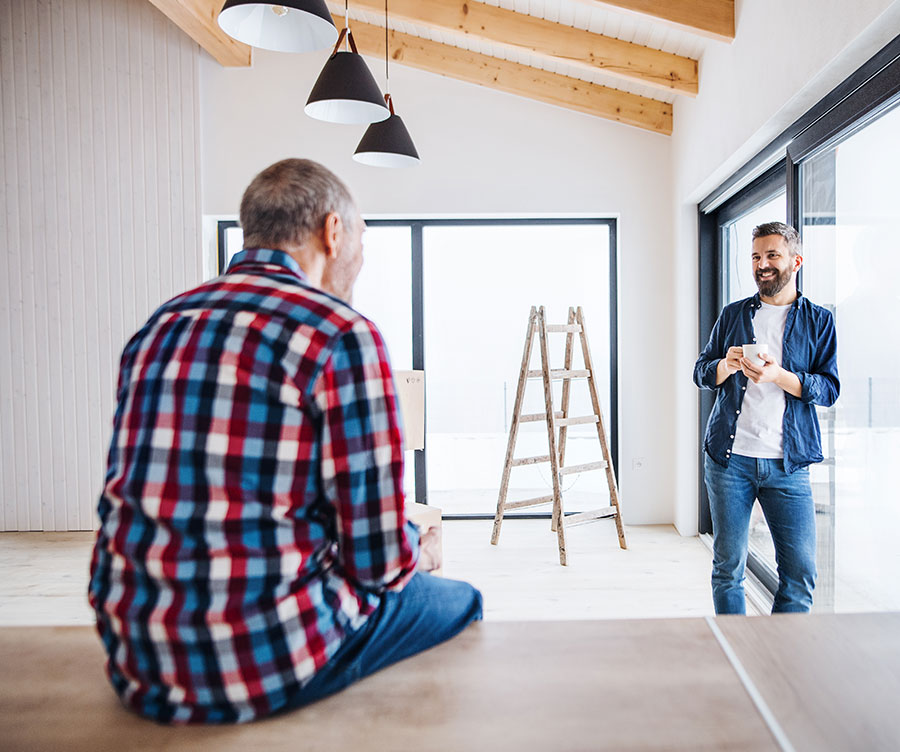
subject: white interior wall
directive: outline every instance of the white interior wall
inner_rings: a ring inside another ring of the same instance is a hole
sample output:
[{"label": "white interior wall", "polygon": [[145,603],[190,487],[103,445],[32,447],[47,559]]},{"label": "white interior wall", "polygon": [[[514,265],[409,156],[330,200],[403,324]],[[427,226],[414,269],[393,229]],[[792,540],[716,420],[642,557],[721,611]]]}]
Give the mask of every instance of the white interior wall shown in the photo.
[{"label": "white interior wall", "polygon": [[[900,31],[900,1],[737,1],[738,42],[712,46],[702,62],[699,98],[677,102],[672,139],[397,66],[392,69],[392,93],[425,161],[413,171],[385,172],[359,166],[349,158],[363,129],[317,123],[302,115],[302,105],[324,57],[258,54],[252,70],[223,70],[203,53],[197,81],[197,47],[143,0],[56,0],[39,4],[15,0],[3,4],[0,25],[0,94],[4,125],[0,164],[4,273],[0,295],[0,346],[9,356],[0,368],[0,480],[4,529],[72,529],[90,526],[109,430],[117,355],[124,341],[158,302],[200,278],[197,163],[198,117],[203,140],[202,213],[234,214],[244,185],[260,167],[285,156],[308,156],[324,162],[352,185],[365,214],[421,215],[586,213],[619,217],[621,483],[627,522],[675,522],[685,535],[696,531],[696,394],[689,376],[696,352],[696,202]],[[645,458],[641,471],[631,471],[635,457]]]},{"label": "white interior wall", "polygon": [[72,530],[93,528],[113,415],[118,357],[126,340],[161,301],[200,280],[200,214],[198,138],[198,48],[146,0],[7,0],[0,5],[0,316],[0,530]]},{"label": "white interior wall", "polygon": [[[201,99],[203,211],[208,215],[236,214],[243,189],[258,170],[283,157],[307,157],[322,162],[345,180],[352,189],[364,214],[406,216],[576,213],[619,217],[619,371],[620,480],[624,517],[628,523],[661,523],[673,520],[672,496],[674,421],[669,395],[660,389],[660,372],[666,373],[673,354],[667,321],[674,306],[672,283],[670,140],[666,137],[397,65],[391,68],[391,89],[398,115],[403,116],[424,161],[411,170],[389,171],[359,165],[350,159],[365,127],[328,124],[309,119],[301,109],[328,53],[292,55],[255,51],[252,69],[224,69],[204,54],[200,69]],[[370,66],[383,84],[380,62],[370,59]],[[632,470],[632,458],[644,458],[640,470]],[[552,247],[547,254],[547,264],[554,263]],[[466,305],[465,291],[460,291],[460,305]]]},{"label": "white interior wall", "polygon": [[670,399],[675,408],[675,465],[677,469],[675,523],[682,534],[691,535],[697,532],[697,454],[701,440],[697,423],[698,397],[690,375],[698,352],[697,329],[698,262],[697,203],[900,32],[900,3],[896,0],[857,0],[853,2],[813,0],[736,0],[736,41],[730,45],[711,45],[700,64],[700,91],[696,100],[679,99],[674,108],[673,156],[675,273],[672,278],[677,304],[672,314],[675,374]]}]

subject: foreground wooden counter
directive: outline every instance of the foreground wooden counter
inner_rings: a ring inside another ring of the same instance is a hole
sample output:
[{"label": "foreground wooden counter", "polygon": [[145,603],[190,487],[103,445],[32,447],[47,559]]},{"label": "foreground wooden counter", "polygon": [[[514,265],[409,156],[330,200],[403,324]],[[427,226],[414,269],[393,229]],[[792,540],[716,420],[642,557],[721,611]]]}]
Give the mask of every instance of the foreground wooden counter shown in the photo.
[{"label": "foreground wooden counter", "polygon": [[[0,628],[0,748],[7,750],[221,750],[311,751],[358,750],[520,750],[763,750],[784,748],[740,674],[750,675],[796,749],[897,749],[900,736],[900,615],[892,615],[735,618],[662,620],[504,623],[478,623],[454,640],[390,668],[312,706],[272,719],[242,726],[169,728],[139,719],[120,706],[104,676],[102,648],[92,629],[82,627]],[[723,634],[731,644],[732,658],[720,640]],[[832,734],[831,725],[845,729],[839,737]]]}]

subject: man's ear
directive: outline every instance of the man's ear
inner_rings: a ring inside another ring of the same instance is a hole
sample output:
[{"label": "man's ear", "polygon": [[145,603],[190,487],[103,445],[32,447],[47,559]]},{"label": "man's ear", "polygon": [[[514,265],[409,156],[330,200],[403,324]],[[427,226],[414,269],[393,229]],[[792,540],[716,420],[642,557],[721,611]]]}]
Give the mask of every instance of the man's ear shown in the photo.
[{"label": "man's ear", "polygon": [[341,240],[343,233],[343,224],[340,215],[334,212],[332,212],[326,215],[323,227],[323,244],[327,258],[336,258],[341,244]]},{"label": "man's ear", "polygon": [[793,271],[795,272],[799,270],[802,265],[803,261],[802,255],[798,254],[793,257],[794,266]]}]

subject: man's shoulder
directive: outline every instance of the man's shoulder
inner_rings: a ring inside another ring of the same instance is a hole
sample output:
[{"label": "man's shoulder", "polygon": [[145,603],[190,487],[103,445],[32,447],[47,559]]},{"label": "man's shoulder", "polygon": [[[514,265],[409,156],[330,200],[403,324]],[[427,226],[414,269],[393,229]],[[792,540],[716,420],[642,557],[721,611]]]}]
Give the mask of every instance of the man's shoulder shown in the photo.
[{"label": "man's shoulder", "polygon": [[802,296],[800,299],[802,304],[804,304],[809,307],[809,309],[819,315],[832,316],[832,311],[828,306],[815,303],[806,296]]},{"label": "man's shoulder", "polygon": [[295,313],[306,324],[314,326],[331,334],[338,335],[353,329],[358,326],[372,326],[371,322],[362,314],[345,301],[323,290],[308,285],[302,284],[286,293],[298,302],[299,308]]},{"label": "man's shoulder", "polygon": [[827,306],[814,303],[809,298],[804,295],[799,298],[800,308],[806,310],[809,316],[816,322],[823,323],[833,320],[833,314],[832,309]]},{"label": "man's shoulder", "polygon": [[287,320],[281,323],[291,329],[300,330],[298,339],[316,344],[308,349],[307,356],[316,351],[316,359],[323,363],[331,358],[334,351],[341,348],[359,351],[371,349],[375,351],[384,347],[380,331],[370,319],[354,308],[352,304],[321,289],[302,283],[280,290],[290,304]]},{"label": "man's shoulder", "polygon": [[737,316],[747,308],[753,305],[755,300],[755,295],[729,303],[724,306],[720,315],[722,317],[730,317]]},{"label": "man's shoulder", "polygon": [[753,304],[756,298],[754,295],[749,297],[743,298],[732,302],[726,305],[723,310],[741,310],[744,308]]},{"label": "man's shoulder", "polygon": [[170,299],[158,308],[134,338],[136,346],[156,329],[160,321],[185,316],[196,319],[201,318],[209,322],[227,320],[240,327],[249,326],[261,332],[272,332],[271,342],[279,341],[289,350],[302,350],[302,358],[325,362],[345,335],[355,332],[356,338],[381,340],[378,330],[370,320],[345,301],[299,279],[252,274],[227,274],[207,281]]},{"label": "man's shoulder", "polygon": [[175,311],[188,308],[238,310],[279,319],[282,325],[293,326],[305,325],[334,334],[350,329],[361,320],[368,322],[366,318],[346,302],[299,279],[259,274],[227,274],[208,281],[169,300],[160,307],[159,311]]}]

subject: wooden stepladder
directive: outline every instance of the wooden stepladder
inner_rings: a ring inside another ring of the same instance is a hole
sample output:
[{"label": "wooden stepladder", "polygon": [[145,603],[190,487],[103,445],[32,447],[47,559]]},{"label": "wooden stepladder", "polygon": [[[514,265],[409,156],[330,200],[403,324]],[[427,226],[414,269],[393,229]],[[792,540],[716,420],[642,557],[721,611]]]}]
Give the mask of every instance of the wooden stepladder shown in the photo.
[{"label": "wooden stepladder", "polygon": [[[594,376],[594,371],[581,307],[569,307],[567,324],[561,325],[547,325],[544,306],[531,308],[499,495],[491,542],[497,545],[504,514],[508,511],[552,502],[552,529],[557,532],[560,564],[566,566],[566,526],[608,517],[615,517],[620,548],[626,549],[615,475],[612,463]],[[605,469],[611,506],[565,516],[561,487],[564,475],[601,469]],[[519,501],[507,502],[510,473],[513,467],[531,465],[545,462],[551,465],[552,494]],[[565,466],[567,426],[590,423],[596,424],[602,460],[576,465]],[[531,457],[513,458],[520,423],[546,421],[549,449],[549,454]],[[571,380],[586,379],[593,411],[592,415],[569,417],[569,409]],[[528,379],[541,377],[543,381],[546,412],[522,415],[525,389]],[[566,333],[565,363],[563,369],[552,369],[549,360],[548,337],[550,333]],[[541,370],[529,370],[535,333],[538,332],[541,355]],[[574,337],[579,335],[585,369],[572,369]],[[561,410],[554,410],[552,381],[562,380]]]}]

